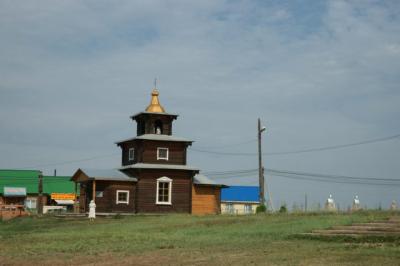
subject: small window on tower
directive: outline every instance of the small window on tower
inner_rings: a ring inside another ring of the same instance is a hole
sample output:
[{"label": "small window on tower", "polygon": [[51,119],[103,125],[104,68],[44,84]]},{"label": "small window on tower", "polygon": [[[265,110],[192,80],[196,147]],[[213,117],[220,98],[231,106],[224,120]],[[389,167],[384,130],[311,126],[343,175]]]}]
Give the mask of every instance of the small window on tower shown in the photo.
[{"label": "small window on tower", "polygon": [[128,158],[129,156],[129,161],[133,161],[134,159],[134,148],[130,148],[128,152],[129,154],[129,155]]},{"label": "small window on tower", "polygon": [[154,133],[157,134],[163,134],[163,124],[161,120],[156,120],[154,126]]},{"label": "small window on tower", "polygon": [[169,152],[168,148],[157,148],[157,160],[168,160]]}]

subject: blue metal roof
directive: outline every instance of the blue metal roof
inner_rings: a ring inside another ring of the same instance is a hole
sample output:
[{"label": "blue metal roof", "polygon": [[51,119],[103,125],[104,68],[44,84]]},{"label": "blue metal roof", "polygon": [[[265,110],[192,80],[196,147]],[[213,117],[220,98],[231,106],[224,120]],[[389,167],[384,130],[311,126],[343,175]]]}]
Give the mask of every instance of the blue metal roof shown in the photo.
[{"label": "blue metal roof", "polygon": [[249,202],[259,202],[259,187],[257,186],[231,186],[227,188],[222,188],[221,195],[221,201],[228,201]]}]

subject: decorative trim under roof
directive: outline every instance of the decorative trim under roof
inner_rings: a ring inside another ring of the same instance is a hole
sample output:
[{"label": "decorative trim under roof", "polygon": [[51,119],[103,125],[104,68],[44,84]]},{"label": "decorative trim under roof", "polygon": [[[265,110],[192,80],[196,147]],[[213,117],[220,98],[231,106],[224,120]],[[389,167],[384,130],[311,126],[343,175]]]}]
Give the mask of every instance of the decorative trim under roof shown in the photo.
[{"label": "decorative trim under roof", "polygon": [[129,117],[134,120],[137,119],[135,118],[141,115],[158,115],[173,116],[175,120],[179,115],[178,114],[162,112],[152,112],[142,111],[144,112],[140,112],[135,114]]},{"label": "decorative trim under roof", "polygon": [[185,165],[181,165],[163,164],[153,164],[141,163],[137,163],[135,164],[134,164],[123,166],[120,169],[119,167],[120,172],[121,170],[132,169],[158,169],[177,170],[183,170],[193,171],[197,171],[201,170],[199,169],[198,168]]},{"label": "decorative trim under roof", "polygon": [[185,142],[192,143],[193,141],[183,138],[169,135],[157,134],[145,134],[143,135],[142,135],[127,139],[116,142],[114,143],[117,144],[118,144],[134,140],[147,140],[164,141],[183,142]]}]

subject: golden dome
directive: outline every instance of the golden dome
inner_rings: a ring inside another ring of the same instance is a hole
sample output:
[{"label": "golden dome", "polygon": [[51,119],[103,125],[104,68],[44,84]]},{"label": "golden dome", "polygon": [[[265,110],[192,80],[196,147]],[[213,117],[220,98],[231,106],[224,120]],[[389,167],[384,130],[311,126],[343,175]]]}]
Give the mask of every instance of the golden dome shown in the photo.
[{"label": "golden dome", "polygon": [[152,95],[151,102],[148,107],[147,107],[145,111],[149,112],[158,113],[164,113],[165,111],[165,109],[160,105],[158,97],[159,93],[157,89],[153,89],[152,93],[150,94]]}]

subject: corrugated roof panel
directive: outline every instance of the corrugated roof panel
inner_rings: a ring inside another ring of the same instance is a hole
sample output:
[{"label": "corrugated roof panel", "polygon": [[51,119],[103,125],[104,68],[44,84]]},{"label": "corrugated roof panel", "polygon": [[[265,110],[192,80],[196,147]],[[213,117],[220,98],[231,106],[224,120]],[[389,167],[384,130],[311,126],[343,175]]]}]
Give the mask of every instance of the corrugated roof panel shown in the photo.
[{"label": "corrugated roof panel", "polygon": [[[72,177],[68,176],[43,176],[43,193],[47,194],[56,193],[75,193],[75,183],[69,179]],[[78,187],[78,194],[79,192],[79,185]]]},{"label": "corrugated roof panel", "polygon": [[134,182],[138,180],[134,177],[130,177],[119,171],[114,169],[80,169],[90,178],[92,178],[96,180],[100,180],[121,181],[130,181]]},{"label": "corrugated roof panel", "polygon": [[201,174],[197,174],[194,176],[194,180],[193,182],[194,184],[203,185],[209,185],[220,186],[224,186],[226,185],[220,184],[219,184],[213,180],[212,180],[206,176],[205,176]]},{"label": "corrugated roof panel", "polygon": [[164,141],[183,142],[194,142],[185,138],[168,135],[160,134],[145,134],[139,136],[123,140],[115,142],[117,144],[134,140],[138,139],[139,140],[145,140]]},{"label": "corrugated roof panel", "polygon": [[259,187],[257,186],[231,186],[227,188],[223,188],[221,191],[221,201],[230,201],[247,202],[245,201],[252,202],[259,202]]},{"label": "corrugated roof panel", "polygon": [[132,169],[163,169],[182,170],[186,170],[199,171],[199,169],[195,167],[193,167],[186,165],[182,165],[162,164],[155,164],[141,163],[137,163],[135,164],[127,165],[120,168],[119,170]]},{"label": "corrugated roof panel", "polygon": [[[26,188],[28,194],[38,194],[38,189],[39,171],[33,170],[0,170],[0,194],[3,194],[4,190],[4,187],[21,187]],[[71,177],[67,176],[43,176],[43,194],[60,193],[74,193],[75,191],[74,182],[70,181]]]}]

